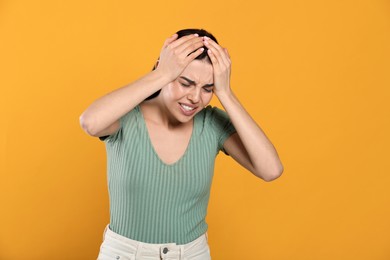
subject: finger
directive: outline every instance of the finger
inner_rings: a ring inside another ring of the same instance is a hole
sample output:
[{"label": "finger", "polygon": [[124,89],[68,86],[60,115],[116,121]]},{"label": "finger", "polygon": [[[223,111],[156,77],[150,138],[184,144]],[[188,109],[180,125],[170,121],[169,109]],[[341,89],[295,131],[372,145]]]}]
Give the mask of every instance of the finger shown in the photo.
[{"label": "finger", "polygon": [[202,48],[200,48],[198,49],[189,55],[188,56],[186,59],[187,63],[188,64],[201,54],[202,54],[202,52],[206,49]]},{"label": "finger", "polygon": [[218,60],[227,66],[231,65],[230,64],[230,60],[229,57],[224,48],[223,48],[214,41],[211,39],[207,37],[205,37],[205,45],[206,47],[211,49]]},{"label": "finger", "polygon": [[224,57],[226,58],[224,58],[227,63],[228,66],[231,66],[231,59],[229,54],[227,48],[225,48],[223,49],[226,55]]},{"label": "finger", "polygon": [[204,37],[204,40],[205,46],[211,50],[212,50],[213,53],[215,57],[219,59],[221,55],[221,50],[220,52],[221,47],[209,38],[208,37]]},{"label": "finger", "polygon": [[200,37],[196,37],[185,42],[176,48],[177,53],[185,55],[185,57],[192,52],[197,49],[203,46],[204,44],[203,39]]},{"label": "finger", "polygon": [[227,49],[228,48],[224,48],[224,50],[226,54],[230,61],[231,58],[229,53]]},{"label": "finger", "polygon": [[219,65],[218,62],[218,61],[215,55],[214,56],[214,52],[209,48],[207,51],[208,55],[209,56],[211,61],[213,65],[213,67],[215,67]]},{"label": "finger", "polygon": [[204,37],[203,36],[204,40],[208,42],[214,46],[219,49],[222,49],[222,47],[217,43],[209,37],[205,36]]},{"label": "finger", "polygon": [[222,47],[210,38],[205,36],[204,39],[205,43],[210,45],[212,46],[222,54],[222,52],[224,52]]},{"label": "finger", "polygon": [[178,35],[176,32],[175,34],[168,38],[166,40],[164,43],[163,48],[164,48],[173,42],[177,39]]},{"label": "finger", "polygon": [[185,48],[182,52],[183,55],[187,56],[196,50],[204,46],[204,42],[202,40],[200,41],[194,42],[194,43]]},{"label": "finger", "polygon": [[187,35],[180,38],[172,42],[170,45],[171,48],[175,48],[181,45],[186,42],[192,40],[190,39],[198,38],[198,34],[190,34],[192,35]]},{"label": "finger", "polygon": [[212,57],[211,56],[213,63],[213,65],[218,66],[219,69],[220,67],[225,65],[225,63],[222,58],[220,52],[212,45],[208,42],[206,40],[205,45],[209,50],[209,53],[211,53]]}]

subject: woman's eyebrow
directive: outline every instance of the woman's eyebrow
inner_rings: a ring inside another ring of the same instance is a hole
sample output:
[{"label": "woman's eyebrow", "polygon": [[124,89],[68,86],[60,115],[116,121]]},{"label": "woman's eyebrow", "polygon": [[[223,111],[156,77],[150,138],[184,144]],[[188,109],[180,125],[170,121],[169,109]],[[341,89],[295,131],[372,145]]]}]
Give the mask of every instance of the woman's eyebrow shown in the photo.
[{"label": "woman's eyebrow", "polygon": [[[187,78],[183,76],[181,76],[179,77],[185,80],[191,85],[196,85],[196,82]],[[214,83],[210,83],[212,84],[206,84],[202,87],[210,87],[214,86]]]},{"label": "woman's eyebrow", "polygon": [[179,77],[185,80],[191,85],[196,85],[195,81],[193,81],[183,76]]}]

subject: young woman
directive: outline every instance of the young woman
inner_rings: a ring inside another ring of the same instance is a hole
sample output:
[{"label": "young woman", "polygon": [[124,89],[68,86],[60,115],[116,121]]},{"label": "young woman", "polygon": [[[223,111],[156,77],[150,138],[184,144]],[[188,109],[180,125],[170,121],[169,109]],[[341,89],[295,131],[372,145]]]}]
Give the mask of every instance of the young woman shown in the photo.
[{"label": "young woman", "polygon": [[[262,130],[245,110],[234,94],[230,86],[231,61],[227,49],[221,47],[213,35],[204,30],[186,29],[176,33],[165,41],[154,70],[133,83],[118,89],[93,102],[80,117],[81,126],[90,135],[105,141],[108,160],[108,183],[110,199],[110,224],[106,227],[98,259],[211,259],[207,238],[207,225],[205,221],[216,154],[221,150],[258,177],[266,181],[274,180],[282,174],[283,168],[275,149]],[[208,105],[214,93],[226,111]]]}]

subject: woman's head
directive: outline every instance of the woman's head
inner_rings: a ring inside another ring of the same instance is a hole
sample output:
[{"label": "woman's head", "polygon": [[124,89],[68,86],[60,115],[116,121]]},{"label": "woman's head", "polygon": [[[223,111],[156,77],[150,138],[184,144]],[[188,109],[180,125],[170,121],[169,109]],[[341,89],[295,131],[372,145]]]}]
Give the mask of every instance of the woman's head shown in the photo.
[{"label": "woman's head", "polygon": [[[201,37],[207,36],[217,43],[218,43],[217,39],[209,32],[203,29],[185,29],[175,32],[178,36],[177,40],[178,39],[184,36],[195,34],[198,34],[200,38]],[[205,61],[211,64],[211,61],[207,51],[209,49],[205,46],[201,46],[205,49],[204,50],[200,55],[195,58],[195,60],[200,60]],[[159,90],[144,100],[149,100],[154,98],[158,96],[160,92],[160,90]],[[156,63],[153,68],[152,70],[155,70],[158,64],[159,63]]]},{"label": "woman's head", "polygon": [[189,63],[181,74],[176,79],[164,86],[156,99],[157,103],[160,108],[173,124],[189,122],[192,118],[209,104],[213,96],[214,83],[213,70],[213,65],[204,60],[199,60],[195,59]]}]

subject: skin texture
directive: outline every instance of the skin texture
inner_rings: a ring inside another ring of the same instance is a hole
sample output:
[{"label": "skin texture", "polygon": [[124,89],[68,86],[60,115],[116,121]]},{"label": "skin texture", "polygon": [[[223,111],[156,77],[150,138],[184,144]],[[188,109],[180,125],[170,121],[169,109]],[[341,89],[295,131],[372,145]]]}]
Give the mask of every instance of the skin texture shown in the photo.
[{"label": "skin texture", "polygon": [[[192,120],[194,116],[210,103],[213,95],[213,86],[209,86],[213,84],[213,68],[211,64],[205,61],[193,60],[176,79],[165,86],[161,89],[161,93],[155,98],[149,101],[143,102],[141,106],[149,107],[154,106],[153,112],[145,111],[151,119],[152,116],[155,121],[161,121],[162,124],[173,126],[187,123]],[[193,115],[187,116],[182,111],[181,103],[193,108]]]},{"label": "skin texture", "polygon": [[[207,86],[213,84],[213,68],[211,64],[204,61],[197,60],[193,60],[184,70],[178,78],[161,89],[161,93],[155,98],[141,103],[141,110],[147,126],[149,137],[154,148],[160,159],[166,164],[172,164],[179,160],[184,154],[189,143],[193,129],[193,120],[194,116],[210,103],[213,94],[212,92],[213,86]],[[194,108],[191,115],[186,115],[183,111],[181,104],[185,104]],[[195,82],[192,85],[188,80]]]},{"label": "skin texture", "polygon": [[[80,117],[81,126],[87,133],[93,136],[101,136],[113,134],[120,128],[119,119],[140,103],[142,113],[145,119],[149,135],[154,148],[162,161],[168,164],[176,162],[184,153],[190,139],[193,127],[193,117],[210,102],[213,93],[217,96],[231,120],[237,131],[225,141],[224,148],[231,156],[236,161],[256,176],[266,181],[271,181],[279,177],[283,171],[283,167],[274,147],[260,127],[247,112],[233,92],[230,85],[231,61],[228,51],[209,38],[196,35],[188,35],[178,39],[176,33],[165,41],[161,50],[157,68],[138,80],[106,95],[92,103]],[[211,60],[211,64],[206,61],[193,60],[204,51],[203,46],[208,47],[208,54]],[[196,110],[190,113],[183,110],[181,103],[195,108]],[[147,97],[161,89],[160,95],[153,99],[144,101]],[[212,84],[215,86],[205,88],[206,84]],[[187,84],[190,82],[181,77],[189,79],[194,84]],[[211,88],[214,93],[208,92]]]}]

